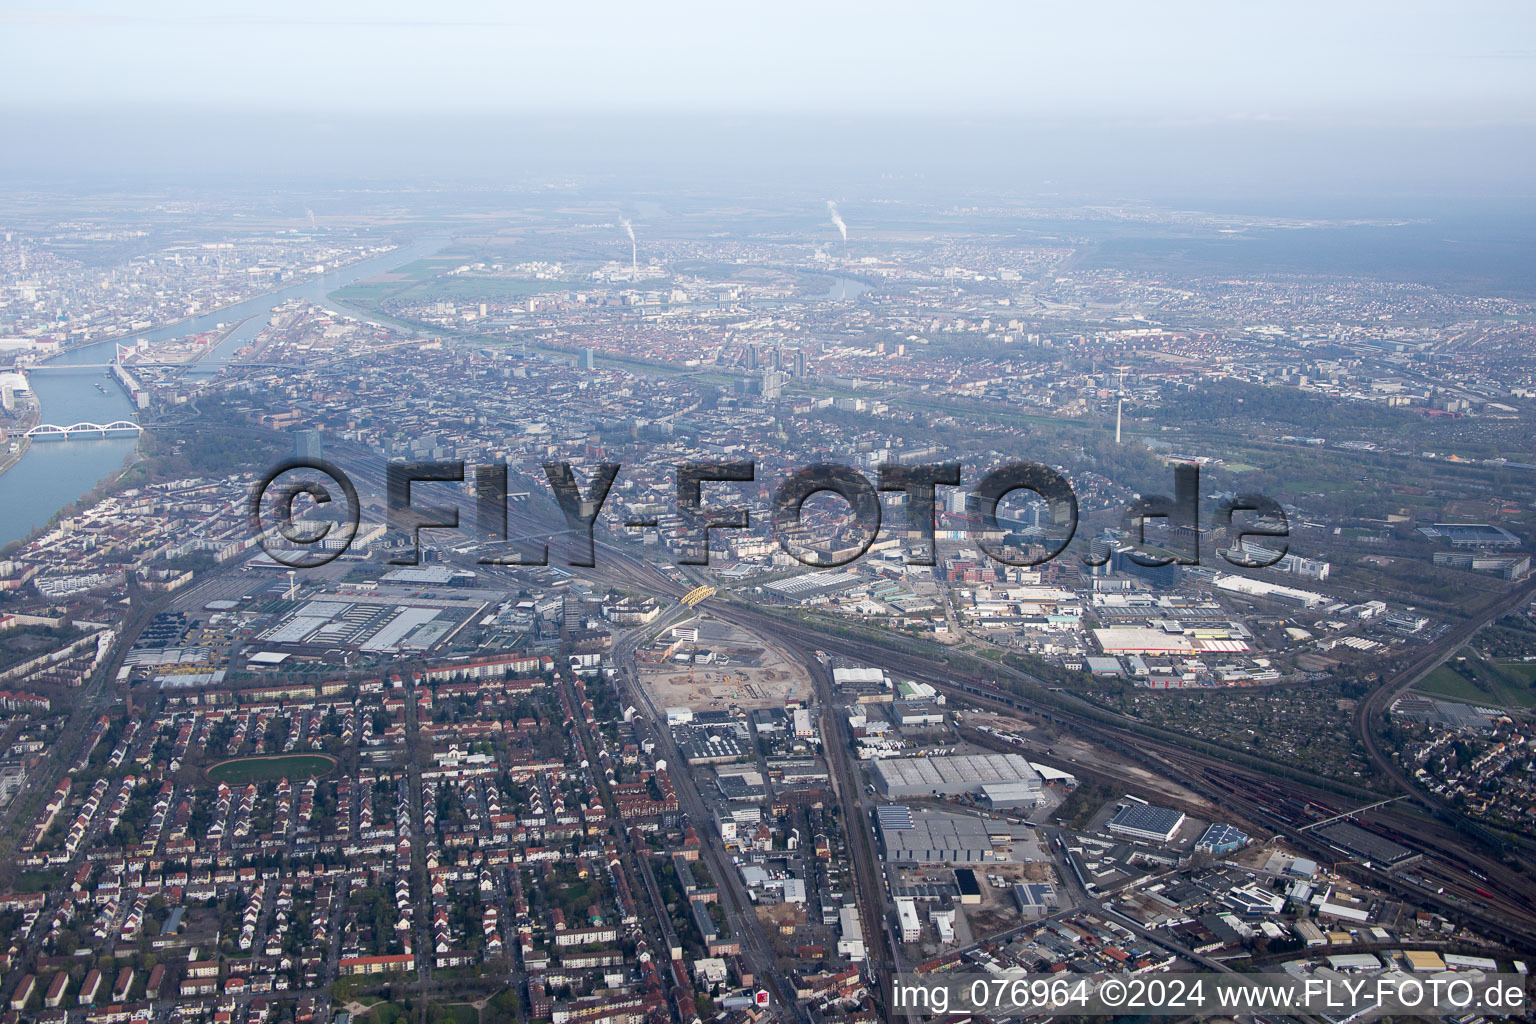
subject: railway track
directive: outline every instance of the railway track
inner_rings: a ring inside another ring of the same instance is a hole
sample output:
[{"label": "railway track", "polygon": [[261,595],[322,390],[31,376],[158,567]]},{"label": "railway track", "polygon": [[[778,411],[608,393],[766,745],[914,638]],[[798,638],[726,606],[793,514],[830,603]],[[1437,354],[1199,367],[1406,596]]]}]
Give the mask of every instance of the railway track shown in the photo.
[{"label": "railway track", "polygon": [[1458,626],[1420,658],[1390,677],[1357,703],[1351,722],[1353,731],[1376,769],[1401,790],[1428,809],[1438,818],[1500,853],[1512,853],[1528,868],[1536,867],[1536,843],[1529,837],[1497,832],[1468,818],[1444,801],[1422,789],[1381,745],[1381,733],[1384,713],[1396,695],[1415,683],[1444,662],[1485,626],[1530,601],[1536,593],[1536,577],[1532,577],[1475,618]]},{"label": "railway track", "polygon": [[[1105,721],[1108,714],[1087,705],[1075,710],[1068,699],[1032,699],[983,680],[962,675],[943,659],[832,634],[723,596],[711,613],[772,637],[809,667],[816,664],[811,651],[820,650],[882,666],[914,679],[933,683],[942,691],[1044,717],[1113,750],[1186,787],[1239,818],[1287,839],[1327,861],[1340,853],[1321,837],[1301,831],[1303,826],[1380,798],[1371,791],[1319,778],[1317,785],[1294,779],[1278,781],[1272,773],[1238,763],[1241,758],[1190,751],[1171,741],[1151,736],[1133,720]],[[1523,949],[1536,949],[1536,903],[1524,874],[1476,849],[1468,849],[1468,834],[1431,802],[1437,821],[1414,817],[1391,805],[1358,813],[1358,821],[1420,852],[1424,858],[1413,875],[1435,885],[1421,884],[1403,874],[1357,864],[1349,870],[1362,881],[1411,898]],[[1404,781],[1380,749],[1370,722],[1392,696],[1437,665],[1485,624],[1528,600],[1536,585],[1527,584],[1457,630],[1356,705],[1356,727],[1374,763],[1423,804],[1423,794]],[[678,581],[622,549],[598,541],[598,565],[583,571],[594,580],[680,599],[696,585],[697,580]],[[870,877],[874,852],[862,838],[863,822],[845,821],[859,871],[860,909],[866,930],[877,928],[884,946],[884,910],[877,878]],[[833,769],[856,803],[858,790],[851,768],[834,760]],[[1016,669],[998,666],[996,672],[1048,690],[1044,683]],[[831,707],[830,681],[815,680],[824,707]],[[543,525],[532,521],[522,524],[533,530]]]},{"label": "railway track", "polygon": [[[951,666],[877,644],[824,635],[806,626],[733,603],[726,617],[803,650],[809,646],[892,669],[900,674],[931,683],[947,694],[961,694],[1048,718],[1137,761],[1157,773],[1187,786],[1209,800],[1327,860],[1339,858],[1339,851],[1322,839],[1299,830],[1316,820],[1301,809],[1310,802],[1336,815],[1380,798],[1368,790],[1350,794],[1274,777],[1213,755],[1192,752],[1169,742],[1154,740],[1127,725],[1115,725],[1011,693],[994,684],[956,675]],[[1409,846],[1431,856],[1448,876],[1461,864],[1484,875],[1486,896],[1475,893],[1451,901],[1431,887],[1411,887],[1413,898],[1455,919],[1463,920],[1520,948],[1536,948],[1536,906],[1525,893],[1531,888],[1525,874],[1467,847],[1467,835],[1442,823],[1406,816],[1389,806],[1363,813],[1362,822],[1396,821]],[[1384,870],[1360,867],[1364,880],[1391,889],[1410,885]]]},{"label": "railway track", "polygon": [[[1359,880],[1389,891],[1408,889],[1418,904],[1437,909],[1451,920],[1462,920],[1521,949],[1536,946],[1536,905],[1525,877],[1498,861],[1466,850],[1465,837],[1430,820],[1381,806],[1352,816],[1361,826],[1421,854],[1416,869],[1433,873],[1439,881],[1436,886],[1413,886],[1396,867],[1357,865],[1352,872]],[[1350,812],[1350,805],[1328,792],[1310,790],[1266,778],[1200,756],[1163,752],[1156,755],[1170,769],[1164,772],[1214,802],[1323,861],[1337,863],[1350,857],[1316,832],[1302,830],[1324,809],[1331,814]],[[1445,899],[1447,891],[1457,899]]]}]

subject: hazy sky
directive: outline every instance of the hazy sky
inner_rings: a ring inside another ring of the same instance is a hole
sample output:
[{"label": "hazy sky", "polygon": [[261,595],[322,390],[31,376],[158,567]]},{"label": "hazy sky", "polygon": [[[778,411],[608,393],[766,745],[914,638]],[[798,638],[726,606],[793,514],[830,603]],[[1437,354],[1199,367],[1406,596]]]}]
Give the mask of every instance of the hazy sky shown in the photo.
[{"label": "hazy sky", "polygon": [[154,2],[118,5],[40,1],[0,11],[0,176],[16,182],[226,176],[349,183],[433,177],[505,181],[568,173],[620,182],[749,179],[826,189],[836,182],[896,179],[1134,195],[1530,195],[1536,188],[1536,5],[1528,2],[1230,2],[932,3],[725,2],[495,3]]},{"label": "hazy sky", "polygon": [[737,111],[741,112],[1026,115],[1138,115],[1162,118],[1254,119],[1358,115],[1524,123],[1536,115],[1536,6],[1526,2],[1243,2],[933,3],[651,3],[326,3],[271,0],[259,4],[194,2],[74,3],[54,1],[8,6],[0,16],[0,104],[13,111],[192,105],[237,110],[361,112]]}]

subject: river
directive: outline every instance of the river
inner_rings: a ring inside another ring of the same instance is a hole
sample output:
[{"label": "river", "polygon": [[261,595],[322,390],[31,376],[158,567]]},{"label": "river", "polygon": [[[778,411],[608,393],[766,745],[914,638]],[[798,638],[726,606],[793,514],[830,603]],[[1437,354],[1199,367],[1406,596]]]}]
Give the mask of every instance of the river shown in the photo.
[{"label": "river", "polygon": [[[133,408],[121,388],[101,369],[80,366],[112,361],[116,342],[140,338],[155,342],[216,330],[219,324],[238,326],[205,356],[193,373],[214,374],[264,327],[274,306],[295,298],[325,305],[328,293],[436,253],[448,241],[444,235],[421,239],[397,250],[188,320],[71,350],[28,372],[29,382],[41,405],[42,422],[65,426],[80,422],[104,423],[134,418]],[[22,538],[44,524],[64,506],[90,492],[101,481],[123,467],[137,446],[133,439],[33,443],[17,465],[0,475],[0,546]]]},{"label": "river", "polygon": [[[272,308],[295,297],[367,321],[367,313],[333,305],[327,295],[341,288],[437,253],[449,238],[433,235],[384,255],[177,323],[73,349],[28,372],[30,384],[41,404],[42,422],[65,426],[80,422],[104,423],[135,418],[132,407],[119,385],[102,368],[79,365],[111,362],[117,342],[143,338],[153,343],[234,326],[190,374],[215,374],[265,326]],[[99,482],[121,469],[137,447],[133,438],[34,443],[18,463],[0,476],[0,546],[28,536],[66,505],[90,492]],[[870,287],[851,278],[835,277],[827,291],[809,301],[844,301],[856,299]],[[776,305],[798,300],[766,300],[758,305]]]}]

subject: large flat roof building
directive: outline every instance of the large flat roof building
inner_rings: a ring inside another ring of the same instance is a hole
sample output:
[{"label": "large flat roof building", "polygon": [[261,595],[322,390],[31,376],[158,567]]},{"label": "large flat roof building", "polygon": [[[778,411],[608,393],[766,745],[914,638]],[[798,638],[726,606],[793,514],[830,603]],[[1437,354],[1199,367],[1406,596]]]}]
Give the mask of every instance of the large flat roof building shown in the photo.
[{"label": "large flat roof building", "polygon": [[1329,601],[1321,594],[1296,588],[1288,587],[1249,577],[1226,574],[1217,576],[1210,582],[1218,589],[1247,596],[1295,604],[1310,608],[1325,604]]},{"label": "large flat roof building", "polygon": [[987,807],[996,810],[1038,806],[1041,799],[1041,780],[1024,780],[998,783],[985,783],[981,785],[979,794],[980,802]]},{"label": "large flat roof building", "polygon": [[1054,887],[1047,883],[1016,883],[1012,888],[1022,916],[1028,920],[1035,920],[1048,915],[1055,900]]},{"label": "large flat roof building", "polygon": [[1041,777],[1023,756],[1014,754],[982,754],[945,757],[891,758],[877,761],[873,767],[877,786],[885,796],[896,799],[929,796],[981,795],[987,786],[1000,787],[1011,783],[1007,791],[1014,802],[1031,802],[1026,799],[1031,790],[1037,802],[1042,783]]},{"label": "large flat roof building", "polygon": [[1169,842],[1186,819],[1184,812],[1140,803],[1130,803],[1120,809],[1109,821],[1107,827],[1111,833],[1132,839],[1163,842]]},{"label": "large flat roof building", "polygon": [[1118,626],[1093,630],[1095,639],[1106,654],[1123,653],[1127,652],[1169,654],[1194,652],[1194,645],[1184,633],[1149,627]]},{"label": "large flat roof building", "polygon": [[1432,539],[1446,539],[1452,546],[1472,548],[1511,548],[1520,546],[1520,539],[1509,531],[1501,527],[1485,523],[1436,523],[1431,526],[1420,527],[1419,532]]},{"label": "large flat roof building", "polygon": [[1213,823],[1205,831],[1197,842],[1195,850],[1217,854],[1226,853],[1240,848],[1250,842],[1250,837],[1232,825],[1220,823]]},{"label": "large flat roof building", "polygon": [[938,863],[975,863],[994,859],[990,835],[984,822],[975,818],[957,815],[926,814],[914,815],[904,804],[879,807],[876,811],[885,861],[897,862]]}]

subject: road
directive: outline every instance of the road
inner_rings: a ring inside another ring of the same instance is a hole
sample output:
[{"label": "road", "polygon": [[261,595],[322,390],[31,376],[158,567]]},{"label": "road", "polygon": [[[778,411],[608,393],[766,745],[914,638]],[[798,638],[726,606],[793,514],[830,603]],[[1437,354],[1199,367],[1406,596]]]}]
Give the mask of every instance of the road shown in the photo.
[{"label": "road", "polygon": [[[1536,595],[1536,577],[1532,577],[1482,613],[1449,631],[1409,666],[1387,678],[1357,704],[1351,726],[1376,769],[1400,789],[1444,819],[1463,828],[1480,842],[1487,844],[1503,841],[1517,845],[1527,856],[1536,852],[1536,842],[1527,837],[1493,837],[1491,831],[1472,822],[1442,799],[1418,786],[1381,743],[1383,716],[1397,695],[1439,667],[1486,625],[1521,607]],[[1536,867],[1536,860],[1525,856],[1527,866]]]},{"label": "road", "polygon": [[[1239,818],[1290,836],[1315,855],[1334,861],[1338,852],[1296,830],[1312,820],[1276,813],[1277,802],[1304,792],[1306,801],[1332,802],[1336,810],[1381,799],[1376,792],[1296,769],[1281,777],[1263,760],[1224,750],[1191,750],[1187,740],[1158,735],[1133,719],[1111,713],[1064,692],[1052,692],[1047,684],[1019,670],[971,659],[957,660],[953,651],[918,653],[908,647],[831,635],[794,618],[774,614],[723,593],[710,601],[709,613],[772,639],[776,644],[804,658],[809,650],[821,649],[936,685],[944,693],[969,696],[976,687],[961,674],[963,665],[974,665],[970,670],[1031,685],[1031,697],[991,688],[1011,708],[1043,716],[1097,743],[1106,744],[1158,774],[1178,782]],[[1383,870],[1361,869],[1362,880],[1411,895],[1417,902],[1496,935],[1528,940],[1536,931],[1536,909],[1525,876],[1490,856],[1480,855],[1466,830],[1412,820],[1395,807],[1382,807],[1360,819],[1391,823],[1389,830],[1406,831],[1410,845],[1425,850],[1445,866],[1438,870],[1450,876],[1469,861],[1494,884],[1487,887],[1501,894],[1486,914],[1474,905],[1483,897],[1464,894],[1454,899],[1432,886],[1408,887]],[[675,596],[687,589],[627,551],[599,542],[598,569],[585,571],[610,574],[632,589],[638,586]],[[1444,658],[1481,624],[1469,623],[1437,640],[1428,656]],[[1528,584],[1479,618],[1489,620],[1522,602],[1532,584]],[[1270,796],[1250,796],[1262,787]]]},{"label": "road", "polygon": [[57,754],[47,760],[46,767],[29,777],[25,790],[14,798],[0,816],[0,863],[13,864],[20,832],[15,823],[30,817],[38,808],[42,799],[51,794],[68,770],[75,752],[91,724],[117,696],[113,684],[127,652],[145,626],[167,603],[163,596],[153,598],[134,587],[134,603],[107,657],[73,701],[73,708],[54,745]]},{"label": "road", "polygon": [[[820,708],[821,735],[842,817],[845,840],[849,845],[855,873],[857,903],[868,951],[873,954],[871,966],[878,970],[900,970],[900,944],[894,940],[886,910],[885,883],[881,876],[872,826],[864,809],[859,778],[834,700],[832,674],[815,652],[797,644],[785,644],[778,636],[773,641],[787,650],[808,668]],[[878,941],[870,941],[872,928]],[[885,986],[875,986],[881,992]]]},{"label": "road", "polygon": [[[1263,797],[1234,793],[1236,781],[1255,788],[1278,782],[1271,767],[1241,753],[1211,750],[1191,751],[1189,744],[1066,694],[1051,692],[1048,685],[1022,671],[940,651],[924,652],[902,643],[887,644],[832,635],[813,624],[774,614],[724,594],[710,601],[709,614],[770,638],[808,666],[827,722],[832,707],[830,683],[810,652],[820,648],[937,684],[951,694],[966,687],[965,670],[1031,686],[1028,698],[999,692],[1015,708],[1043,715],[1091,740],[1129,752],[1151,770],[1185,784],[1213,802],[1281,831],[1308,822],[1275,814]],[[855,819],[863,820],[858,787],[841,735],[823,736],[857,869],[858,899],[866,929],[875,928],[882,950],[876,962],[895,963],[894,944],[887,940],[882,885],[875,871],[874,849],[865,827],[851,827]],[[1363,744],[1384,776],[1413,791],[1379,748],[1371,722],[1392,696],[1441,662],[1485,624],[1527,599],[1536,584],[1525,584],[1483,614],[1440,637],[1413,666],[1389,680],[1362,702],[1355,725]],[[705,578],[702,573],[682,584],[627,549],[598,542],[598,565],[581,573],[593,581],[674,598]],[[1356,803],[1378,798],[1370,791],[1298,769],[1287,773],[1296,790],[1325,801],[1337,801],[1341,792]],[[1427,830],[1422,842],[1454,860],[1471,839]],[[1507,894],[1525,889],[1525,880],[1476,862]],[[653,724],[665,721],[639,690],[631,673],[622,676]],[[677,787],[692,816],[705,811],[691,780]],[[362,472],[374,489],[382,490],[382,462]],[[513,511],[512,516],[524,531],[538,532],[544,526]],[[657,727],[658,740],[675,759],[676,752],[665,727]],[[1378,820],[1394,820],[1392,807],[1369,812]],[[734,871],[715,872],[723,877],[734,877]],[[623,655],[632,658],[633,645]]]},{"label": "road", "polygon": [[777,965],[777,958],[758,921],[736,866],[728,861],[718,843],[710,841],[714,828],[709,811],[666,723],[664,712],[656,707],[637,679],[634,655],[639,646],[670,625],[693,615],[693,609],[675,605],[649,626],[629,632],[615,644],[613,654],[620,685],[645,721],[645,730],[664,754],[680,808],[704,840],[701,852],[719,889],[721,905],[729,923],[732,937],[740,943],[742,955],[758,978],[767,984],[781,1007],[794,1008],[795,1015],[804,1018],[793,997],[793,986]]}]

